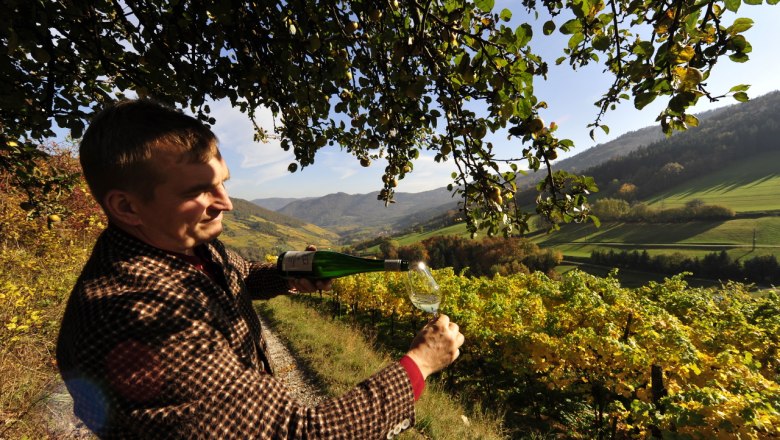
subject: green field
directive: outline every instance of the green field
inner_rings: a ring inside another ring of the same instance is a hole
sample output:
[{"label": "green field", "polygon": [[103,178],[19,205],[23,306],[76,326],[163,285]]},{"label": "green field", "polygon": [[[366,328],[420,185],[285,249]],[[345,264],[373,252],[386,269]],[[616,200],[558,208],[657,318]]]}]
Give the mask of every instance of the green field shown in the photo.
[{"label": "green field", "polygon": [[[767,216],[765,217],[719,221],[651,224],[617,223],[605,223],[599,228],[592,224],[576,225],[564,225],[561,230],[550,234],[540,233],[530,234],[529,238],[542,247],[552,247],[566,255],[584,257],[589,256],[594,249],[613,248],[617,250],[647,250],[651,255],[677,252],[700,257],[715,251],[725,250],[734,258],[750,257],[769,254],[780,256],[780,216]],[[437,235],[450,235],[469,236],[464,224],[460,224],[433,231],[409,234],[393,238],[402,246],[408,245]],[[755,229],[756,247],[751,246]],[[367,251],[378,251],[378,246]]]},{"label": "green field", "polygon": [[746,159],[734,165],[692,180],[670,190],[659,194],[646,201],[655,208],[667,208],[683,206],[687,202],[694,199],[699,199],[708,204],[715,204],[728,207],[738,212],[763,212],[780,210],[780,151],[773,151]]},{"label": "green field", "polygon": [[[780,172],[777,165],[780,161],[780,150],[746,159],[731,167],[718,170],[700,178],[694,179],[645,201],[656,209],[684,206],[686,202],[700,198],[704,203],[726,206],[738,212],[738,218],[722,221],[695,221],[683,223],[603,223],[598,229],[593,223],[563,225],[561,230],[549,234],[539,231],[529,232],[528,237],[542,248],[553,248],[572,260],[583,261],[595,250],[640,251],[646,250],[650,255],[681,253],[689,257],[703,257],[708,254],[725,250],[733,259],[738,261],[764,255],[780,256],[780,193]],[[434,231],[408,234],[394,238],[402,247],[438,235],[470,236],[463,223]],[[663,275],[623,270],[618,275],[623,284],[633,286],[662,279]],[[596,275],[605,276],[610,268],[578,264],[577,268]],[[574,264],[570,261],[556,269],[561,273],[574,269]],[[690,280],[693,285],[709,285],[707,280]]]},{"label": "green field", "polygon": [[[726,250],[734,258],[769,254],[780,255],[780,216],[769,216],[757,218],[719,221],[657,224],[607,223],[598,228],[591,224],[583,225],[567,225],[560,231],[547,235],[537,235],[532,240],[543,247],[553,247],[566,255],[577,256],[588,256],[593,249],[610,248],[631,250],[636,249],[646,249],[652,254],[679,252],[693,256],[701,256],[715,251]],[[756,246],[753,250],[753,234],[755,230]]]}]

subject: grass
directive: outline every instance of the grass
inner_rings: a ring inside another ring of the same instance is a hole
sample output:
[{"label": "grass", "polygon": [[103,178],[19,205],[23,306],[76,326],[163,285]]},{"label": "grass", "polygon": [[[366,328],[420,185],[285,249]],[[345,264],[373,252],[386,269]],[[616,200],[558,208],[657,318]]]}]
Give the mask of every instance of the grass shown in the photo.
[{"label": "grass", "polygon": [[[366,340],[365,333],[346,324],[322,315],[317,311],[288,297],[278,297],[272,300],[255,303],[259,313],[268,317],[277,332],[290,343],[291,349],[317,377],[325,392],[332,397],[340,395],[397,358],[378,350],[371,341]],[[430,438],[443,440],[478,439],[503,439],[500,417],[483,410],[478,404],[462,402],[443,391],[439,383],[429,378],[424,394],[416,405],[417,426],[401,435],[399,439],[413,439]]]},{"label": "grass", "polygon": [[780,247],[780,216],[768,216],[757,218],[740,218],[722,221],[707,221],[680,223],[603,223],[599,229],[592,224],[566,225],[559,231],[548,235],[537,235],[533,240],[540,244],[552,245],[574,243],[607,243],[687,245],[730,245],[751,247],[754,229],[756,234],[756,243],[758,247],[769,246]]},{"label": "grass", "polygon": [[[761,255],[773,255],[780,256],[780,216],[768,216],[758,218],[672,224],[603,223],[600,229],[591,224],[583,225],[566,225],[562,230],[549,235],[537,235],[532,240],[541,246],[554,248],[569,256],[589,256],[592,250],[598,249],[635,250],[647,250],[651,254],[679,252],[691,256],[700,256],[724,249],[734,258],[751,257]],[[756,235],[756,248],[752,250],[753,230]]]},{"label": "grass", "polygon": [[659,194],[648,201],[650,205],[656,208],[663,207],[667,208],[683,206],[687,202],[694,199],[699,199],[708,204],[716,204],[726,206],[738,212],[762,212],[780,209],[780,198],[777,191],[780,186],[780,173],[777,166],[780,161],[780,150],[755,156],[748,159],[698,178],[693,179],[679,186]]}]

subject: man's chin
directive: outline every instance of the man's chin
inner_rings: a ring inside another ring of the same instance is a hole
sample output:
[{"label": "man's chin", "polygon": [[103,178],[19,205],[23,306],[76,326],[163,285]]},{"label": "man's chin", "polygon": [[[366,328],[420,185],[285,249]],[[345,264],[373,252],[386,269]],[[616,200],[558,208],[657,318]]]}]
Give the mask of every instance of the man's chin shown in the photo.
[{"label": "man's chin", "polygon": [[212,240],[216,238],[221,234],[223,230],[223,226],[221,220],[216,220],[203,225],[200,235],[203,242],[207,242]]}]

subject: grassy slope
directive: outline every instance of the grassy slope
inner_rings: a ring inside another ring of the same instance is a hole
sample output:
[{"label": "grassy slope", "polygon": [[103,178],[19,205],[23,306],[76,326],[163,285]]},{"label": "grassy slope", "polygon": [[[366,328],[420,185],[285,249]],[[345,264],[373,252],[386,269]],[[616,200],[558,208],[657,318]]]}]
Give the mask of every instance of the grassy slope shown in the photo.
[{"label": "grassy slope", "polygon": [[[734,247],[727,250],[732,257],[738,258],[769,254],[780,256],[780,216],[765,216],[757,218],[739,218],[726,221],[709,221],[667,224],[645,224],[605,223],[599,229],[592,225],[569,225],[554,234],[538,236],[534,239],[539,245],[554,247],[569,256],[588,256],[593,249],[617,246],[621,249],[646,249],[652,254],[679,252],[689,255],[701,256],[722,248],[717,246],[729,245]],[[735,165],[698,178],[658,195],[646,202],[657,209],[682,206],[689,200],[700,199],[709,204],[724,205],[742,213],[771,211],[780,209],[780,174],[777,170],[777,165],[780,161],[780,151],[774,151],[747,159]],[[756,235],[756,251],[752,250],[752,245],[754,230]]]},{"label": "grassy slope", "polygon": [[[730,245],[729,253],[736,258],[768,254],[780,255],[780,216],[766,216],[757,218],[741,218],[725,221],[714,221],[665,224],[643,224],[607,223],[598,228],[591,224],[583,225],[565,225],[562,230],[549,235],[534,235],[533,240],[542,246],[553,247],[570,256],[588,256],[593,249],[629,244],[621,249],[647,249],[651,254],[679,252],[701,256],[722,248],[718,246]],[[709,204],[718,204],[728,206],[738,212],[756,212],[780,210],[780,174],[776,165],[780,162],[780,151],[774,151],[747,159],[733,166],[693,180],[646,201],[656,208],[681,206],[691,199],[700,199]],[[407,245],[432,236],[448,234],[468,236],[464,225],[456,225],[422,234],[410,234],[395,238],[400,245]],[[756,233],[757,250],[751,251],[754,229]]]},{"label": "grassy slope", "polygon": [[[271,234],[254,231],[251,227],[245,223],[226,217],[224,222],[230,233],[221,235],[220,239],[231,247],[240,248],[252,247],[268,249],[277,249],[281,251],[292,249],[303,249],[309,244],[315,244],[321,249],[333,247],[338,237],[332,233],[309,223],[304,227],[293,227],[281,225],[276,225],[276,231]],[[253,218],[254,220],[263,222],[263,219]]]},{"label": "grassy slope", "polygon": [[309,244],[315,244],[321,249],[333,247],[338,239],[338,235],[322,228],[260,207],[249,202],[239,199],[233,199],[234,211],[226,213],[224,219],[225,231],[219,238],[228,245],[237,249],[255,249],[274,254],[293,249],[303,249]]},{"label": "grassy slope", "polygon": [[731,166],[690,181],[677,187],[651,198],[648,202],[654,208],[683,206],[686,202],[695,199],[700,199],[709,204],[724,205],[738,212],[761,212],[780,209],[780,154],[779,150],[752,157]]},{"label": "grassy slope", "polygon": [[602,242],[648,244],[721,245],[737,245],[748,246],[752,245],[753,230],[756,230],[757,245],[780,245],[780,216],[743,219],[735,219],[724,221],[710,221],[679,223],[642,224],[626,223],[603,223],[599,229],[591,224],[566,226],[556,233],[537,236],[534,241],[548,245],[552,245],[573,242],[591,243]]},{"label": "grassy slope", "polygon": [[[377,352],[365,338],[364,334],[309,307],[288,297],[277,297],[272,300],[255,302],[258,312],[268,317],[276,331],[291,344],[291,348],[307,366],[316,374],[326,393],[332,396],[338,396],[352,389],[355,385],[397,358],[384,353]],[[399,437],[399,439],[416,439],[433,438],[441,440],[482,439],[503,439],[499,417],[487,415],[479,409],[469,410],[441,390],[435,380],[429,380],[424,393],[415,406],[416,426]],[[468,420],[468,425],[464,419],[464,415]]]}]

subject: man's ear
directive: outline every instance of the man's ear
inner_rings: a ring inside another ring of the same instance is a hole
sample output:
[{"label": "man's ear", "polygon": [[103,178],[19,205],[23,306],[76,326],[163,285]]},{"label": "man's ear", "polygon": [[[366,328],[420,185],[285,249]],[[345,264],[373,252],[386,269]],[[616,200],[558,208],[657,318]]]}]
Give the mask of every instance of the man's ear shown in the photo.
[{"label": "man's ear", "polygon": [[143,223],[139,215],[138,209],[139,197],[126,191],[118,190],[114,189],[107,192],[104,198],[104,204],[108,216],[113,219],[129,226],[137,226]]}]

